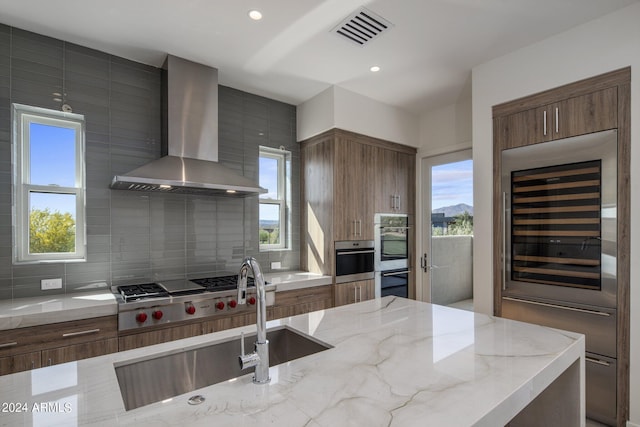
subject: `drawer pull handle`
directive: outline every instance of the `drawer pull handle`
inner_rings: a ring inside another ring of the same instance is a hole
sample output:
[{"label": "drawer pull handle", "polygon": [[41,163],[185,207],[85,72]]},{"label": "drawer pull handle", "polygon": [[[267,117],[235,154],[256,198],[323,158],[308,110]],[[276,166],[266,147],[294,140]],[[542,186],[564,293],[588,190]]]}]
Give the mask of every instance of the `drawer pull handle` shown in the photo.
[{"label": "drawer pull handle", "polygon": [[516,302],[520,302],[530,304],[537,305],[554,308],[566,310],[579,312],[589,314],[597,315],[606,317],[610,317],[612,315],[609,313],[594,310],[590,310],[560,305],[541,302],[509,297],[503,297],[503,299]]},{"label": "drawer pull handle", "polygon": [[588,363],[589,362],[603,366],[608,367],[610,366],[610,363],[597,359],[589,357],[585,357],[585,359]]},{"label": "drawer pull handle", "polygon": [[10,347],[15,346],[19,343],[16,342],[10,342],[8,343],[0,344],[0,348],[6,348]]},{"label": "drawer pull handle", "polygon": [[74,337],[76,336],[92,334],[97,333],[101,330],[98,328],[99,329],[94,329],[83,331],[67,333],[63,334],[62,337],[66,338],[70,337]]}]

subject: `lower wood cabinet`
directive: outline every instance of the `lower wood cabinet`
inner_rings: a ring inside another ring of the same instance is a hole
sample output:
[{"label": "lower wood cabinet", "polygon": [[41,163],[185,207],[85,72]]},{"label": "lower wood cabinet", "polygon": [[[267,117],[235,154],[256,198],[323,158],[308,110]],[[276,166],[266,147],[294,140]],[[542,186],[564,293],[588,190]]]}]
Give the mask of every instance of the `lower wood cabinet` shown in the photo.
[{"label": "lower wood cabinet", "polygon": [[319,286],[317,287],[306,288],[288,291],[277,292],[276,294],[272,317],[274,319],[288,317],[329,308],[333,307],[332,300],[332,295],[331,286]]},{"label": "lower wood cabinet", "polygon": [[360,281],[335,284],[335,306],[339,306],[369,300],[375,298],[375,280],[363,280],[365,281]]},{"label": "lower wood cabinet", "polygon": [[0,340],[0,375],[8,374],[61,363],[107,354],[118,350],[117,339],[117,319],[115,315],[68,322],[64,322],[24,328],[20,328],[4,331]]}]

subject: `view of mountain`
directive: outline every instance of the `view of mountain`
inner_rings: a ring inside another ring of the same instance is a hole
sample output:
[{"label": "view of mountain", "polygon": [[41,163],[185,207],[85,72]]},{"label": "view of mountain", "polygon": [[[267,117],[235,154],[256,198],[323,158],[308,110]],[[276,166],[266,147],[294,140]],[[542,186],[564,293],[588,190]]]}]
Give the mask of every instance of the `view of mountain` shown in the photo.
[{"label": "view of mountain", "polygon": [[453,217],[457,215],[462,214],[466,211],[470,213],[471,216],[473,216],[473,206],[468,205],[464,203],[461,203],[456,205],[443,207],[432,210],[432,213],[444,213],[446,217]]}]

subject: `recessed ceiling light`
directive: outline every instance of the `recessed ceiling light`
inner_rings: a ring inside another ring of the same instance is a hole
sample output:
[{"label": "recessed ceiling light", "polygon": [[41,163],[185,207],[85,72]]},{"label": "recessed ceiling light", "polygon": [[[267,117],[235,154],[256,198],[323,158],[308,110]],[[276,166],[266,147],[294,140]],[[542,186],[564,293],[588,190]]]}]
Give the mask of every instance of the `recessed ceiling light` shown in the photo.
[{"label": "recessed ceiling light", "polygon": [[370,66],[370,71],[375,73],[376,72],[380,71],[380,67],[378,66],[372,66],[371,68]]},{"label": "recessed ceiling light", "polygon": [[226,193],[232,194],[236,193],[236,190],[228,189],[230,190],[226,190]]},{"label": "recessed ceiling light", "polygon": [[250,18],[257,21],[262,19],[262,14],[260,11],[256,10],[252,10],[248,13]]}]

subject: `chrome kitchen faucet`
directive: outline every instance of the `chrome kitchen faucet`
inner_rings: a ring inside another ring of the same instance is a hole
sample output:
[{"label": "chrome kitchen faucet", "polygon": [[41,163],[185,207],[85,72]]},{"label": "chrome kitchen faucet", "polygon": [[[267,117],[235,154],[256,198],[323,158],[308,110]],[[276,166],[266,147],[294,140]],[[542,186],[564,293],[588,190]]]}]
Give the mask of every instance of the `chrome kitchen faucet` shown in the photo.
[{"label": "chrome kitchen faucet", "polygon": [[265,384],[270,382],[269,371],[269,343],[266,337],[266,296],[265,283],[260,266],[256,259],[252,257],[246,257],[242,264],[238,276],[238,304],[246,304],[247,275],[250,268],[253,272],[254,280],[256,288],[257,298],[257,338],[253,352],[248,354],[244,353],[244,336],[241,337],[241,354],[239,357],[239,361],[241,369],[255,367],[253,382],[257,384]]}]

